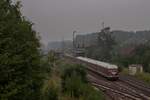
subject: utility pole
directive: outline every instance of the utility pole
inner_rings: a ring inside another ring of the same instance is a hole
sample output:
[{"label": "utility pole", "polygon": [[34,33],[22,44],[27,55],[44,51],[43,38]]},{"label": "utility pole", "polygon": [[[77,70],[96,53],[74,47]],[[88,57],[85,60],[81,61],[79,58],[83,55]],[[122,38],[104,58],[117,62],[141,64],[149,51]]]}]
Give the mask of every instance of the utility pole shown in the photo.
[{"label": "utility pole", "polygon": [[73,55],[77,55],[75,54],[76,50],[76,46],[75,39],[75,35],[76,31],[73,31]]},{"label": "utility pole", "polygon": [[62,36],[62,52],[64,55],[65,47],[64,36],[63,38]]},{"label": "utility pole", "polygon": [[73,31],[73,48],[74,50],[76,46],[75,45],[75,35],[76,31]]},{"label": "utility pole", "polygon": [[106,28],[105,27],[105,23],[103,21],[102,23],[102,29]]}]

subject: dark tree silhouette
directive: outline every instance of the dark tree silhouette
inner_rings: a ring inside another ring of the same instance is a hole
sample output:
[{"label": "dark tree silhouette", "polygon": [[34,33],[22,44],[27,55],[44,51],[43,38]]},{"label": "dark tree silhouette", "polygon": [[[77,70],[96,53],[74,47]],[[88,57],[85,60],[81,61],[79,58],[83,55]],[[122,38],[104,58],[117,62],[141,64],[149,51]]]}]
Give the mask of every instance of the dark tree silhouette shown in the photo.
[{"label": "dark tree silhouette", "polygon": [[38,100],[39,98],[40,88],[42,80],[41,72],[42,72],[40,64],[40,54],[38,49],[40,45],[39,40],[36,33],[32,28],[32,23],[24,18],[21,14],[20,11],[20,4],[18,1],[15,5],[11,0],[0,0],[0,99],[3,100]]}]

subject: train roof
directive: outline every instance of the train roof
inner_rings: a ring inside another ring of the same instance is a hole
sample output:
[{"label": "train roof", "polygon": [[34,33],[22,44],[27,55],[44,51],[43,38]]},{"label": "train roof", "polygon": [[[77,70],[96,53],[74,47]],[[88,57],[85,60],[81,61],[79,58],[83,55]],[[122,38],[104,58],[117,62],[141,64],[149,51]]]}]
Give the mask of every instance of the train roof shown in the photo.
[{"label": "train roof", "polygon": [[77,59],[88,62],[92,64],[98,65],[104,67],[104,68],[113,69],[117,69],[118,67],[118,66],[104,62],[103,62],[96,60],[88,58],[82,57],[76,57]]}]

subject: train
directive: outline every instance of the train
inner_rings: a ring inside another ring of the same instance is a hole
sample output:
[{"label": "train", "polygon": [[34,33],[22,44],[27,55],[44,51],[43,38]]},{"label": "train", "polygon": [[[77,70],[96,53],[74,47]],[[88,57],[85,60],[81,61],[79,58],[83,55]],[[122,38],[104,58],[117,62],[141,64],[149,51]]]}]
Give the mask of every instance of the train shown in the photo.
[{"label": "train", "polygon": [[85,57],[80,57],[82,56],[75,57],[68,55],[64,56],[70,59],[74,62],[80,64],[84,64],[88,70],[95,72],[100,75],[110,80],[116,80],[120,77],[119,76],[118,66],[113,64],[108,63],[100,61]]}]

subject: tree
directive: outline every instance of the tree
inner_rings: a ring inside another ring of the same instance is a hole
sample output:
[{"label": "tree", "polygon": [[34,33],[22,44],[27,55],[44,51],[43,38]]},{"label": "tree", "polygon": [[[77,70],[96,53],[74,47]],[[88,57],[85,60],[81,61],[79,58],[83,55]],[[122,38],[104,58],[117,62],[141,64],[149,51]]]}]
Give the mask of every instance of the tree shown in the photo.
[{"label": "tree", "polygon": [[51,66],[54,67],[57,60],[58,60],[58,56],[55,51],[51,51],[53,50],[49,51],[47,57],[48,55],[48,61]]},{"label": "tree", "polygon": [[133,58],[135,63],[138,63],[143,65],[144,69],[146,72],[150,72],[150,48],[149,41],[148,43],[140,45],[135,49],[135,53],[132,58]]},{"label": "tree", "polygon": [[144,44],[141,44],[135,47],[134,50],[133,52],[132,50],[132,54],[130,53],[131,54],[127,56],[119,55],[116,56],[115,62],[120,64],[126,67],[130,65],[131,64],[142,64],[144,68],[144,69],[146,72],[150,72],[150,43],[149,45],[150,42],[148,42]]},{"label": "tree", "polygon": [[113,48],[113,47],[116,43],[114,39],[111,34],[113,32],[110,32],[110,28],[109,27],[107,27],[103,29],[102,28],[101,32],[98,33],[98,44],[97,42],[98,46],[97,44],[98,48],[97,47],[98,51],[97,55],[98,53],[98,59],[104,61],[110,61],[111,59],[111,55]]},{"label": "tree", "polygon": [[42,72],[42,68],[40,64],[40,54],[38,49],[40,45],[39,40],[36,33],[32,28],[32,23],[24,18],[21,14],[20,9],[20,4],[18,1],[16,4],[12,4],[12,0],[0,0],[0,51],[0,99],[3,100],[37,100],[39,99],[40,87],[42,83],[42,78],[41,74]]}]

